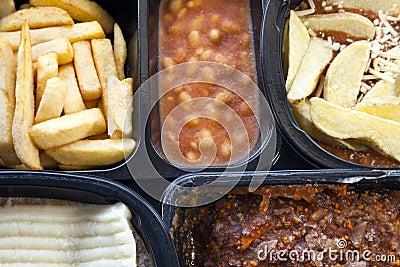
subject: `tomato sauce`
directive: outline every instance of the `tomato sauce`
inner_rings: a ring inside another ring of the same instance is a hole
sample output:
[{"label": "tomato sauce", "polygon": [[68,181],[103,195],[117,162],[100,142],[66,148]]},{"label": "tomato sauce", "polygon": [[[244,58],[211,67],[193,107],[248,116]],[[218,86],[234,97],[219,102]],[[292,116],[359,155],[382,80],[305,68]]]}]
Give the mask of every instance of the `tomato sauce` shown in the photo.
[{"label": "tomato sauce", "polygon": [[[180,63],[203,61],[209,61],[227,65],[236,69],[245,74],[254,81],[256,77],[256,71],[249,1],[237,0],[215,0],[211,1],[199,0],[165,0],[161,3],[160,12],[159,39],[159,60],[161,68],[167,68]],[[209,111],[208,118],[195,117],[183,126],[181,122],[175,122],[177,127],[181,127],[179,136],[169,136],[163,144],[163,150],[179,141],[179,150],[186,160],[185,165],[195,165],[201,155],[199,147],[201,140],[208,137],[216,144],[216,155],[211,165],[225,166],[234,158],[238,158],[238,155],[232,155],[232,138],[240,139],[239,142],[248,142],[250,150],[258,140],[259,129],[254,112],[257,104],[246,102],[236,94],[224,87],[209,83],[194,83],[181,86],[167,92],[160,100],[160,110],[161,126],[165,122],[169,114],[181,103],[201,97],[216,99],[229,106],[240,118],[247,132],[244,136],[230,133],[219,121],[222,116],[227,116],[218,104],[207,107]],[[241,150],[239,157],[243,158],[249,155],[250,151]],[[187,112],[189,117],[192,111],[189,106]]]}]

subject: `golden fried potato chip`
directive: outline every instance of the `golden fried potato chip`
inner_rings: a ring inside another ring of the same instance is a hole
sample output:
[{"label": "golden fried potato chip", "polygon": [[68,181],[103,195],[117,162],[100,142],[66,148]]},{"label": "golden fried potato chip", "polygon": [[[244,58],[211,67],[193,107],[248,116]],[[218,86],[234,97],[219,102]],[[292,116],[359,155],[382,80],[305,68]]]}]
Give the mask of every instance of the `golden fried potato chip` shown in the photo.
[{"label": "golden fried potato chip", "polygon": [[[105,36],[104,32],[100,25],[96,20],[92,22],[78,23],[73,25],[61,26],[44,28],[38,29],[34,29],[30,31],[31,39],[31,44],[34,45],[45,42],[50,41],[54,39],[61,38],[66,38],[72,43],[79,41],[85,40],[89,40],[99,38],[104,38]],[[14,51],[18,49],[19,44],[20,40],[20,31],[13,32],[0,32],[0,39],[3,39],[9,41]]]},{"label": "golden fried potato chip", "polygon": [[55,52],[57,54],[58,58],[58,64],[61,65],[68,64],[66,63],[72,62],[74,56],[73,55],[73,51],[71,43],[65,38],[58,38],[53,40],[46,42],[38,44],[32,47],[32,59],[35,63],[40,56],[51,52]]},{"label": "golden fried potato chip", "polygon": [[30,28],[31,29],[43,28],[56,26],[71,25],[75,23],[65,10],[55,7],[32,7],[34,8],[23,9],[13,13],[5,17],[0,20],[0,31],[17,31],[21,29],[25,21],[27,21]]},{"label": "golden fried potato chip", "polygon": [[114,57],[113,49],[111,43],[110,39],[93,39],[91,42],[92,46],[93,56],[96,68],[102,89],[102,99],[104,111],[107,116],[108,113],[108,81],[110,77],[117,77],[118,75]]},{"label": "golden fried potato chip", "polygon": [[32,59],[30,37],[28,24],[25,24],[22,29],[21,34],[21,43],[18,52],[18,61],[15,94],[16,101],[15,110],[12,128],[12,134],[15,150],[18,157],[23,164],[29,168],[37,170],[43,169],[39,156],[39,150],[30,138],[29,133],[34,121],[34,95],[33,78]]},{"label": "golden fried potato chip", "polygon": [[89,41],[80,41],[73,44],[74,56],[74,64],[78,82],[81,93],[84,100],[89,100],[100,99],[102,92],[102,90],[98,75],[96,71],[95,65],[92,54],[92,50],[91,45]]},{"label": "golden fried potato chip", "polygon": [[61,116],[64,107],[66,92],[67,94],[67,85],[64,81],[57,77],[55,77],[48,80],[39,106],[37,112],[35,119],[35,124],[40,123],[47,120],[57,118]]},{"label": "golden fried potato chip", "polygon": [[53,6],[61,8],[67,11],[71,16],[74,20],[79,21],[85,22],[92,21],[98,21],[101,25],[106,33],[111,33],[113,29],[114,20],[100,5],[93,1],[85,0],[30,0],[30,5],[35,6]]},{"label": "golden fried potato chip", "polygon": [[124,38],[123,34],[118,24],[116,22],[114,25],[114,52],[115,62],[118,74],[118,78],[121,80],[125,79],[125,64],[127,57],[127,49],[126,42]]},{"label": "golden fried potato chip", "polygon": [[36,103],[36,107],[39,107],[40,102],[45,89],[46,88],[47,80],[51,78],[59,76],[58,75],[58,57],[56,53],[55,52],[51,52],[43,55],[38,58],[37,67],[37,80],[36,97],[35,101]]},{"label": "golden fried potato chip", "polygon": [[31,128],[30,133],[31,138],[37,145],[40,149],[47,149],[60,146],[94,135],[98,135],[104,133],[106,130],[106,125],[104,117],[100,110],[96,108],[66,115],[61,117],[45,121],[35,125]]},{"label": "golden fried potato chip", "polygon": [[59,67],[59,78],[66,82],[68,87],[67,92],[65,97],[64,112],[65,114],[69,114],[85,110],[86,108],[83,101],[82,96],[79,89],[74,67],[72,63],[67,64]]},{"label": "golden fried potato chip", "polygon": [[63,165],[82,166],[99,166],[110,165],[122,161],[132,153],[136,146],[136,142],[132,139],[126,139],[114,140],[109,139],[105,140],[82,140],[66,145],[45,150],[45,153]]}]

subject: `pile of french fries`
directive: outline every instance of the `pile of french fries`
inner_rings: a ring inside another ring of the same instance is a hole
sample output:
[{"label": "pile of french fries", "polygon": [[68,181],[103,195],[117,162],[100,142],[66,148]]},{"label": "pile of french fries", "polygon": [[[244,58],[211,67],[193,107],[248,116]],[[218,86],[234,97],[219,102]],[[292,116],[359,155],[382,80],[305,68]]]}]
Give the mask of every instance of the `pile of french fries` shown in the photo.
[{"label": "pile of french fries", "polygon": [[[336,13],[312,15],[314,9],[290,12],[288,43],[288,57],[289,65],[286,83],[287,97],[295,117],[301,128],[314,139],[326,144],[356,151],[366,151],[373,149],[385,156],[400,161],[400,46],[400,31],[395,25],[400,19],[400,1],[365,1],[345,0],[340,2],[341,7],[350,8]],[[373,21],[369,18],[350,11],[358,9],[373,12],[376,16]],[[346,34],[346,40],[331,41],[335,31]],[[337,1],[324,1],[324,5],[331,4]],[[322,5],[322,0],[315,3]]]},{"label": "pile of french fries", "polygon": [[[88,0],[32,0],[16,12],[14,0],[0,0],[0,165],[4,167],[40,170],[57,168],[69,170],[83,170],[113,164],[123,160],[133,152],[137,143],[132,139],[132,110],[133,82],[132,78],[125,78],[124,67],[127,56],[126,42],[120,28],[106,11],[96,3]],[[113,33],[113,44],[105,35]]]}]

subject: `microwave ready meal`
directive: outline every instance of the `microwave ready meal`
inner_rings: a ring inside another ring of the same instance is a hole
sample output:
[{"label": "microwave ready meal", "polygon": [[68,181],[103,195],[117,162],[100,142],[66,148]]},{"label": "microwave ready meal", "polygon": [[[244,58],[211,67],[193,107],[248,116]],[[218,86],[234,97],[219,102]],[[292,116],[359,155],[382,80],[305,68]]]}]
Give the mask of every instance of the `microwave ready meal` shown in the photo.
[{"label": "microwave ready meal", "polygon": [[[321,267],[326,266],[349,267],[380,267],[399,266],[400,262],[400,192],[395,190],[391,191],[383,189],[372,190],[343,185],[302,185],[282,186],[263,186],[252,194],[245,188],[237,188],[223,198],[207,206],[177,210],[173,223],[177,245],[180,237],[188,241],[181,247],[187,266],[244,266],[248,267],[283,266]],[[174,222],[183,221],[183,225],[178,226]],[[180,216],[185,216],[182,221]]]},{"label": "microwave ready meal", "polygon": [[290,12],[286,51],[288,58],[288,67],[286,81],[287,96],[294,115],[300,127],[325,149],[337,156],[355,163],[380,167],[400,167],[400,121],[398,116],[400,105],[400,51],[399,47],[400,35],[400,7],[398,1],[354,1],[350,0],[334,1],[311,0],[303,2],[297,9]]},{"label": "microwave ready meal", "polygon": [[[165,142],[162,144],[164,152],[178,143],[179,147],[179,153],[185,158],[180,163],[186,166],[195,166],[201,164],[199,160],[203,152],[211,149],[215,145],[216,153],[211,163],[214,166],[223,166],[238,160],[248,157],[259,137],[259,129],[255,113],[258,101],[255,95],[251,101],[246,102],[229,88],[206,82],[196,82],[173,88],[167,92],[159,92],[162,96],[159,103],[159,108],[161,128],[164,123],[173,124],[172,129],[179,128],[179,134],[173,134],[169,132],[163,132]],[[231,1],[221,0],[210,1],[200,0],[163,0],[160,7],[159,38],[159,60],[161,69],[168,68],[181,63],[207,61],[226,65],[232,67],[245,74],[254,81],[257,75],[255,57],[251,13],[249,6],[249,1],[235,0]],[[226,119],[230,125],[235,118],[223,109],[231,109],[244,126],[244,131],[238,134],[230,133],[227,125],[222,125],[221,121]],[[206,116],[197,116],[192,103],[201,98],[215,99],[204,107],[206,111]],[[185,114],[184,121],[175,121],[170,114],[178,105],[182,105]],[[234,155],[232,146],[236,142],[249,144],[248,148],[236,150],[238,155]],[[190,66],[187,73],[178,73],[172,72],[165,78],[178,79],[183,75],[190,75]],[[216,75],[211,69],[203,68],[204,76],[211,77]],[[228,115],[232,117],[229,121]]]},{"label": "microwave ready meal", "polygon": [[[130,222],[132,215],[127,206],[121,203],[110,205],[98,205],[49,199],[27,198],[1,198],[0,217],[0,266],[109,266],[136,266],[137,258],[137,251],[134,231]],[[143,252],[138,251],[138,257],[144,257],[139,255]]]},{"label": "microwave ready meal", "polygon": [[[132,132],[132,116],[133,78],[125,78],[125,63],[127,56],[126,42],[119,26],[109,14],[96,2],[88,0],[31,0],[28,7],[1,13],[0,20],[0,166],[10,168],[42,170],[63,168],[80,170],[103,167],[120,162],[133,153],[136,146]],[[6,6],[15,6],[12,0],[0,2],[0,9],[6,11]],[[113,32],[113,42],[105,36]]]}]

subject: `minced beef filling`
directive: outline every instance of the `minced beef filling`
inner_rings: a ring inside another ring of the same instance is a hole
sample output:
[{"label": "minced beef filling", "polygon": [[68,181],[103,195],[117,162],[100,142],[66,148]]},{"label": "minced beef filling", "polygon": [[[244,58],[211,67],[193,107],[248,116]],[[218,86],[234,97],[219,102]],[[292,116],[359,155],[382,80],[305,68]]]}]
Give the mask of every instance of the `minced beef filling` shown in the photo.
[{"label": "minced beef filling", "polygon": [[400,191],[380,192],[355,191],[345,186],[319,185],[309,185],[305,186],[275,186],[258,190],[255,195],[238,191],[202,209],[191,226],[192,230],[191,239],[195,245],[194,253],[190,253],[190,266],[331,266],[400,266],[400,218],[399,214]]}]

